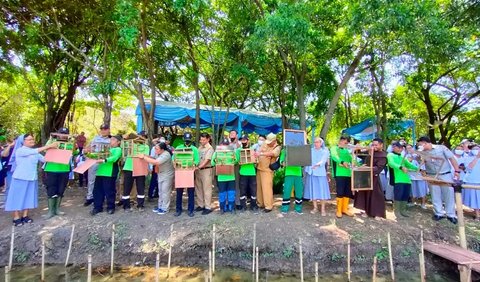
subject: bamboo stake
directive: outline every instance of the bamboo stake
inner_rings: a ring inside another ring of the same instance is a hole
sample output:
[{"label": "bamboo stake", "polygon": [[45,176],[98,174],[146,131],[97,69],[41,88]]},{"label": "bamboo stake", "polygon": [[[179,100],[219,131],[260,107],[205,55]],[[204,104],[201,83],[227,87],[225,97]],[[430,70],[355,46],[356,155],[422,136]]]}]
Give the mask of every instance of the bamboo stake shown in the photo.
[{"label": "bamboo stake", "polygon": [[8,271],[11,271],[13,262],[13,256],[14,246],[14,242],[15,228],[16,227],[12,226],[11,236],[10,249],[10,254],[9,258]]},{"label": "bamboo stake", "polygon": [[168,260],[168,269],[167,278],[169,277],[171,264],[172,249],[173,237],[173,224],[171,224],[170,231],[169,245]]},{"label": "bamboo stake", "polygon": [[463,211],[462,196],[461,191],[455,191],[455,201],[456,209],[458,220],[458,228],[460,240],[460,245],[463,249],[467,249],[467,245],[465,229],[465,224]]},{"label": "bamboo stake", "polygon": [[91,282],[92,280],[92,255],[89,254],[88,257],[88,267],[87,278],[87,282]]},{"label": "bamboo stake", "polygon": [[318,262],[315,262],[315,282],[318,282],[319,281],[318,270]]},{"label": "bamboo stake", "polygon": [[349,235],[347,245],[347,275],[348,281],[351,281],[351,264],[350,266],[351,258],[351,240]]},{"label": "bamboo stake", "polygon": [[302,245],[302,241],[300,237],[299,240],[299,248],[300,264],[300,268],[301,282],[305,281],[304,280],[303,262],[303,260]]},{"label": "bamboo stake", "polygon": [[204,278],[205,282],[208,282],[208,271],[204,271]]},{"label": "bamboo stake", "polygon": [[158,252],[156,255],[155,271],[155,282],[159,282],[159,264],[160,256]]},{"label": "bamboo stake", "polygon": [[265,282],[268,282],[269,271],[268,270],[266,271]]},{"label": "bamboo stake", "polygon": [[256,223],[254,223],[253,234],[253,242],[252,259],[252,273],[256,272],[255,271],[255,261],[256,255],[255,257],[256,240]]},{"label": "bamboo stake", "polygon": [[209,281],[212,281],[212,253],[213,252],[209,251],[209,271],[208,269],[209,273]]},{"label": "bamboo stake", "polygon": [[10,277],[8,265],[6,266],[5,267],[5,282],[10,282]]},{"label": "bamboo stake", "polygon": [[213,228],[212,243],[212,274],[214,274],[215,270],[215,250],[216,232],[216,228],[215,224],[213,224]]},{"label": "bamboo stake", "polygon": [[373,271],[372,282],[376,282],[376,278],[377,266],[377,258],[375,255],[373,261],[373,265],[372,269]]},{"label": "bamboo stake", "polygon": [[392,281],[395,281],[394,268],[393,261],[393,257],[391,243],[391,239],[389,231],[387,234],[388,250],[389,254],[390,268]]},{"label": "bamboo stake", "polygon": [[422,253],[419,253],[420,270],[420,277],[421,275],[420,280],[421,282],[425,282],[426,281],[425,278],[425,272],[424,267],[425,267],[424,263],[424,259]]},{"label": "bamboo stake", "polygon": [[42,282],[45,281],[45,242],[43,238],[42,240],[41,247],[42,251],[41,264],[41,280]]},{"label": "bamboo stake", "polygon": [[257,282],[259,281],[259,273],[258,266],[259,262],[258,255],[259,252],[258,247],[256,247],[255,252],[255,280]]},{"label": "bamboo stake", "polygon": [[72,247],[73,241],[74,232],[75,228],[75,224],[74,226],[73,224],[70,238],[69,247],[67,253],[65,264],[65,267],[69,266],[68,265],[68,263]]},{"label": "bamboo stake", "polygon": [[114,248],[115,242],[114,244],[115,238],[115,224],[113,224],[112,227],[112,236],[111,243],[112,241],[111,248],[111,260],[110,273],[110,277],[114,276],[113,275],[114,267]]},{"label": "bamboo stake", "polygon": [[424,239],[423,230],[421,230],[421,255],[422,259],[421,264],[421,273],[423,273],[423,281],[425,281],[426,277],[425,259],[424,246]]}]

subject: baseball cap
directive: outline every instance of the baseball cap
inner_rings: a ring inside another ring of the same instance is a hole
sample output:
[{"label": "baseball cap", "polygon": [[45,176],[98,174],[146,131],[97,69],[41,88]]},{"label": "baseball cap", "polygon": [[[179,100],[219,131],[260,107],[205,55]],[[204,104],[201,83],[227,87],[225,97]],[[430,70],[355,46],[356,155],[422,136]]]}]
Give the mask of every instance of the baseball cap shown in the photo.
[{"label": "baseball cap", "polygon": [[226,137],[222,139],[221,145],[229,145],[230,143],[230,142],[229,138]]},{"label": "baseball cap", "polygon": [[417,141],[418,142],[422,142],[431,143],[431,142],[430,138],[426,136],[424,136],[420,137]]},{"label": "baseball cap", "polygon": [[271,144],[272,142],[276,140],[276,135],[272,133],[269,133],[266,137],[265,143],[267,144]]},{"label": "baseball cap", "polygon": [[58,133],[63,134],[69,134],[69,129],[65,127],[63,127],[59,129],[58,132]]},{"label": "baseball cap", "polygon": [[239,140],[249,140],[249,138],[247,134],[245,134],[241,136]]},{"label": "baseball cap", "polygon": [[122,141],[122,139],[123,139],[121,135],[115,135],[111,137],[114,138],[118,140],[118,141]]},{"label": "baseball cap", "polygon": [[106,129],[110,129],[110,126],[107,124],[102,124],[100,127],[101,130]]},{"label": "baseball cap", "polygon": [[192,134],[190,132],[186,132],[185,134],[184,132],[183,140],[186,141],[191,141],[192,139]]},{"label": "baseball cap", "polygon": [[395,147],[403,148],[404,146],[402,143],[397,141],[397,142],[392,143],[392,146]]}]

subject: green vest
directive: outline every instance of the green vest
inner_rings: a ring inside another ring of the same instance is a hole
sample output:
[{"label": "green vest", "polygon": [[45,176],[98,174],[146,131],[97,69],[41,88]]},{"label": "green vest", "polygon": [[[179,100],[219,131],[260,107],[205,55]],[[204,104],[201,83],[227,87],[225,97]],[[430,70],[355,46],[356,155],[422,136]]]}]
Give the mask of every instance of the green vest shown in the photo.
[{"label": "green vest", "polygon": [[122,155],[122,151],[120,147],[113,147],[115,148],[110,148],[110,157],[108,157],[104,163],[100,163],[97,170],[96,175],[97,176],[113,177],[117,176],[118,172],[119,172],[118,161],[121,157]]},{"label": "green vest", "polygon": [[341,162],[351,164],[352,162],[352,156],[350,152],[345,148],[341,148],[337,146],[335,146],[331,148],[331,160],[335,162],[335,177],[337,176],[346,177],[350,177],[351,175],[351,170],[352,169],[341,166]]},{"label": "green vest", "polygon": [[402,168],[400,167],[404,167],[410,170],[417,171],[418,169],[417,167],[410,163],[407,159],[400,155],[393,153],[389,153],[387,154],[388,166],[392,168],[393,170],[394,176],[393,174],[395,184],[400,183],[407,184],[411,184],[411,179],[408,173],[403,172]]},{"label": "green vest", "polygon": [[[286,166],[285,169],[285,176],[302,176],[302,167],[300,166]],[[284,162],[286,157],[286,153],[285,149],[282,149],[280,157],[280,163],[282,163]]]}]

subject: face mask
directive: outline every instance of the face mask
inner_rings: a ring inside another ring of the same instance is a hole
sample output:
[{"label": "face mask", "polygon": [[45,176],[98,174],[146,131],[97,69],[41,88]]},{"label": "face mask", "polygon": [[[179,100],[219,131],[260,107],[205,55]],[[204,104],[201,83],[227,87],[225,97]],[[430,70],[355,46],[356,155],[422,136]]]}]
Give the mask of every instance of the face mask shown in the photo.
[{"label": "face mask", "polygon": [[185,141],[185,146],[190,146],[191,142],[192,141]]},{"label": "face mask", "polygon": [[423,145],[419,145],[421,146],[418,146],[418,151],[423,151],[424,150],[424,146]]},{"label": "face mask", "polygon": [[230,141],[233,142],[237,139],[235,138],[230,138]]},{"label": "face mask", "polygon": [[474,156],[477,156],[479,152],[480,151],[476,149],[471,151]]},{"label": "face mask", "polygon": [[462,150],[454,150],[454,153],[457,155],[461,155],[465,152]]},{"label": "face mask", "polygon": [[248,144],[246,143],[242,143],[242,147],[245,149],[248,148]]},{"label": "face mask", "polygon": [[265,140],[258,140],[258,145],[261,146],[263,145],[264,141]]}]

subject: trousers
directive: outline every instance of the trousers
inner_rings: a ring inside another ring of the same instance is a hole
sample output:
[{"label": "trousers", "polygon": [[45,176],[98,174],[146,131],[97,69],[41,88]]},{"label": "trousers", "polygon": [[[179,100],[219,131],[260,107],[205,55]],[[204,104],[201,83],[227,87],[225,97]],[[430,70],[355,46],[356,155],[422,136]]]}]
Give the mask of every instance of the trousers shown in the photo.
[{"label": "trousers", "polygon": [[194,200],[195,188],[176,188],[176,212],[181,212],[183,208],[182,207],[182,203],[183,199],[182,198],[184,189],[188,190],[187,191],[188,199],[188,210],[189,212],[193,212],[194,210]]},{"label": "trousers", "polygon": [[66,189],[69,179],[69,172],[46,172],[47,179],[46,180],[47,195],[49,198],[58,197],[63,197],[65,189]]},{"label": "trousers", "polygon": [[283,193],[283,198],[281,210],[283,212],[287,212],[289,209],[291,197],[292,190],[294,187],[295,197],[295,211],[300,212],[302,211],[303,188],[303,180],[301,176],[285,176],[285,179]]},{"label": "trousers", "polygon": [[273,208],[273,171],[265,171],[257,170],[257,200],[260,207],[265,207],[265,209],[272,210]]},{"label": "trousers", "polygon": [[107,210],[115,210],[116,185],[116,177],[97,176],[95,179],[94,187],[93,191],[94,209],[99,212],[103,210],[103,204],[106,199]]},{"label": "trousers", "polygon": [[146,176],[137,176],[133,177],[133,171],[123,170],[124,180],[124,186],[122,198],[123,205],[124,209],[130,208],[130,194],[132,190],[134,181],[135,181],[137,192],[137,203],[138,207],[144,207],[145,193],[145,184]]}]

